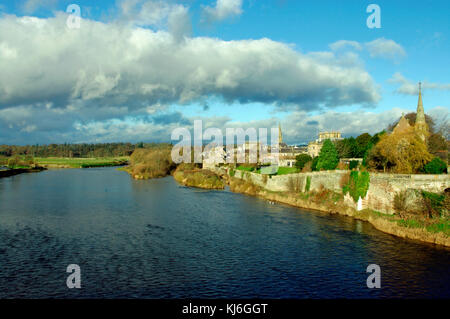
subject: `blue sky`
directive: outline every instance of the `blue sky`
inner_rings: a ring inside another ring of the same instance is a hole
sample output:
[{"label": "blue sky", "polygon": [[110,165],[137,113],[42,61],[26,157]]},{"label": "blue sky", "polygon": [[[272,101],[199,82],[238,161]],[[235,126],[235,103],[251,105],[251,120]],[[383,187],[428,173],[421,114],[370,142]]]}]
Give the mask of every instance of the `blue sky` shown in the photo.
[{"label": "blue sky", "polygon": [[[426,111],[438,119],[444,118],[450,109],[450,33],[450,2],[445,0],[414,1],[392,0],[388,1],[334,0],[305,1],[285,0],[261,1],[250,0],[178,1],[145,1],[141,0],[89,1],[28,0],[24,1],[0,1],[0,57],[14,56],[17,66],[3,60],[11,75],[23,72],[21,65],[34,65],[62,53],[51,32],[36,35],[44,40],[26,48],[37,53],[36,61],[21,62],[16,58],[26,51],[15,39],[24,39],[31,31],[20,33],[21,21],[30,15],[54,25],[67,18],[64,12],[69,4],[74,3],[80,6],[83,20],[80,31],[66,30],[64,34],[71,36],[76,32],[96,32],[149,30],[164,39],[163,32],[175,37],[174,27],[181,42],[173,47],[174,52],[189,42],[189,52],[195,52],[195,44],[204,51],[196,59],[186,56],[186,65],[196,66],[179,73],[169,65],[146,65],[142,67],[165,77],[167,68],[174,73],[159,82],[157,77],[136,79],[113,66],[123,62],[119,53],[114,61],[107,52],[116,48],[115,40],[98,48],[98,53],[112,60],[103,66],[102,58],[86,68],[83,61],[83,50],[54,59],[59,63],[76,65],[77,78],[59,80],[47,94],[45,78],[65,77],[60,71],[43,68],[37,73],[28,72],[24,77],[35,79],[35,85],[42,87],[38,94],[32,86],[17,93],[7,74],[0,78],[0,98],[3,91],[5,102],[0,101],[0,143],[99,142],[117,140],[169,141],[171,129],[199,117],[220,128],[228,126],[269,126],[281,121],[288,143],[308,142],[319,130],[341,130],[346,136],[381,130],[403,112],[413,111],[417,105],[416,82],[424,82],[423,97]],[[366,7],[375,2],[381,9],[381,29],[368,29]],[[218,73],[212,80],[178,87],[180,80],[194,72]],[[208,58],[228,43],[233,47],[226,60]],[[148,88],[138,101],[125,96],[137,83],[140,89]],[[252,52],[256,52],[254,65],[262,65],[265,71],[259,71],[255,66],[245,70],[245,61],[253,62]],[[139,63],[154,63],[135,44],[140,55]],[[146,48],[152,57],[158,42],[151,42]],[[290,74],[290,64],[302,70]],[[316,127],[305,127],[306,122],[317,122]],[[175,122],[158,122],[163,116]],[[215,49],[208,53],[208,40]],[[287,64],[281,68],[275,65],[280,61]],[[101,22],[101,26],[93,25],[95,21]],[[249,39],[258,41],[247,45]],[[242,67],[242,74],[234,74]],[[93,61],[86,56],[86,63]],[[18,36],[11,35],[17,29]],[[335,69],[340,73],[333,77]],[[81,95],[75,98],[74,91]]]}]

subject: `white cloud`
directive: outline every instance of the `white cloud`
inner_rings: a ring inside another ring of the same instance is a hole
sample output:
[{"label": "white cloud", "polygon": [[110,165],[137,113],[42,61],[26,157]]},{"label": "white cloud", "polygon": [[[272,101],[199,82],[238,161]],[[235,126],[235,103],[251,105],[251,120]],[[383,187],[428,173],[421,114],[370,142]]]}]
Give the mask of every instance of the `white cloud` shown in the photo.
[{"label": "white cloud", "polygon": [[[375,104],[380,97],[373,80],[352,52],[336,55],[332,52],[297,52],[290,45],[266,39],[231,41],[202,37],[186,37],[177,17],[187,17],[188,11],[184,6],[170,5],[168,11],[155,17],[163,16],[165,32],[139,27],[133,21],[131,12],[138,2],[130,3],[121,10],[132,19],[105,23],[84,19],[80,29],[69,29],[66,25],[67,15],[62,13],[47,19],[6,15],[0,17],[0,111],[0,142],[15,143],[29,143],[94,141],[119,139],[128,140],[140,133],[155,140],[167,140],[168,131],[161,125],[177,125],[191,121],[179,115],[160,117],[172,104],[204,103],[211,98],[219,98],[227,103],[238,102],[244,107],[247,102],[257,102],[307,111],[331,108],[342,105],[358,105]],[[127,121],[126,117],[139,119],[150,115],[153,120],[143,121],[140,130],[120,132],[118,123],[131,127],[135,121]],[[157,25],[162,20],[148,18],[136,21],[151,21]],[[104,128],[97,132],[91,128],[93,124]],[[181,33],[184,41],[178,41]]]},{"label": "white cloud", "polygon": [[208,6],[204,7],[204,13],[209,21],[220,21],[234,16],[238,16],[242,14],[242,0],[217,0],[214,7]]},{"label": "white cloud", "polygon": [[[392,78],[387,81],[394,84],[398,84],[400,85],[395,92],[400,94],[411,95],[418,95],[418,83],[414,83],[414,82],[406,78],[400,73],[396,72],[392,77]],[[423,90],[433,90],[450,91],[450,83],[438,83],[423,81],[422,86]]]},{"label": "white cloud", "polygon": [[332,50],[335,51],[336,51],[347,48],[348,47],[355,49],[359,51],[362,50],[362,46],[359,42],[355,41],[343,40],[339,40],[329,45]]},{"label": "white cloud", "polygon": [[303,109],[378,102],[379,96],[372,79],[368,73],[358,65],[343,65],[329,53],[326,60],[313,55],[301,54],[285,44],[267,39],[232,41],[208,38],[187,38],[182,42],[177,42],[171,33],[112,23],[108,24],[83,19],[81,29],[67,29],[66,24],[66,14],[58,14],[55,18],[44,19],[7,16],[0,18],[0,32],[1,54],[15,58],[0,59],[0,92],[2,96],[0,107],[51,102],[57,107],[62,107],[75,101],[82,101],[93,106],[125,106],[135,109],[155,104],[188,103],[217,95],[228,101],[294,104]]},{"label": "white cloud", "polygon": [[368,50],[371,57],[383,58],[392,60],[397,61],[401,58],[405,57],[406,53],[402,46],[394,41],[389,39],[381,38],[372,41],[365,44],[367,50]]},{"label": "white cloud", "polygon": [[399,60],[405,57],[406,53],[404,49],[401,45],[390,39],[379,38],[369,42],[361,43],[356,41],[344,40],[340,40],[333,43],[329,45],[332,51],[339,52],[337,51],[351,50],[362,51],[364,48],[369,53],[370,57],[375,58],[381,58],[391,60],[395,62],[401,61]]},{"label": "white cloud", "polygon": [[189,15],[189,8],[180,4],[172,4],[161,0],[157,1],[133,0],[123,0],[119,2],[120,13],[119,20],[122,22],[126,22],[136,26],[145,27],[154,27],[157,29],[167,28],[174,36],[177,40],[182,40],[184,36],[189,36],[191,32],[191,23]]}]

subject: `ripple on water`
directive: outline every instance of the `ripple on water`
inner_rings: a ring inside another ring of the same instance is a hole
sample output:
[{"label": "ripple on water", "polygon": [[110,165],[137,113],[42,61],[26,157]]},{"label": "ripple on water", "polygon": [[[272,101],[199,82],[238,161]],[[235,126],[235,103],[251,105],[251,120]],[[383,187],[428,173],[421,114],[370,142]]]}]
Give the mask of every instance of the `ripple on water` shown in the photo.
[{"label": "ripple on water", "polygon": [[[107,169],[64,170],[25,175],[3,180],[0,195],[0,298],[139,298],[216,298],[220,297],[241,298],[337,298],[408,297],[450,297],[449,250],[400,239],[377,231],[371,225],[343,217],[305,211],[282,205],[270,205],[262,200],[225,191],[206,191],[180,187],[170,178],[135,182],[125,173]],[[366,266],[371,263],[380,264],[382,271],[382,290],[371,291],[366,288]],[[68,290],[65,285],[67,264],[78,263],[82,270],[82,290]],[[17,202],[17,193],[27,201]]]}]

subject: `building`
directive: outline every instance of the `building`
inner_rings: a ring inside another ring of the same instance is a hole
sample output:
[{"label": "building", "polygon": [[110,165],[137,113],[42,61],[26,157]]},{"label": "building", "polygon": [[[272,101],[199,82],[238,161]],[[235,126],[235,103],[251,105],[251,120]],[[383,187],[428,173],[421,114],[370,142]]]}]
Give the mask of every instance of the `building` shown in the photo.
[{"label": "building", "polygon": [[329,132],[320,132],[319,134],[319,138],[314,141],[310,142],[307,147],[307,154],[314,158],[315,157],[319,156],[320,152],[321,149],[324,141],[328,139],[332,141],[342,140],[343,139],[340,132],[336,131],[333,131]]},{"label": "building", "polygon": [[315,141],[308,143],[307,152],[307,154],[314,158],[315,157],[319,155],[322,145],[322,143]]},{"label": "building", "polygon": [[211,169],[220,164],[225,163],[227,154],[223,146],[215,146],[208,150],[210,151],[204,151],[202,154],[203,159],[202,163],[202,167],[204,168]]},{"label": "building", "polygon": [[278,162],[277,164],[281,167],[295,167],[296,157],[298,154],[305,153],[305,148],[300,147],[292,145],[287,145],[287,144],[283,142],[283,137],[280,123],[279,126],[279,136],[278,143],[279,147],[278,151],[279,153]]},{"label": "building", "polygon": [[428,126],[426,122],[421,92],[421,84],[419,81],[419,92],[417,109],[416,116],[416,120],[414,126],[411,126],[407,119],[405,118],[403,114],[396,126],[394,128],[392,134],[402,134],[415,132],[424,143],[429,135]]},{"label": "building", "polygon": [[336,140],[342,140],[341,133],[336,131],[332,131],[330,132],[323,132],[319,133],[319,137],[318,142],[322,142],[327,139],[329,139],[333,141]]},{"label": "building", "polygon": [[393,130],[393,134],[403,134],[408,133],[413,131],[414,129],[409,123],[407,119],[403,116],[405,115],[403,113],[402,116],[398,123],[394,128]]}]

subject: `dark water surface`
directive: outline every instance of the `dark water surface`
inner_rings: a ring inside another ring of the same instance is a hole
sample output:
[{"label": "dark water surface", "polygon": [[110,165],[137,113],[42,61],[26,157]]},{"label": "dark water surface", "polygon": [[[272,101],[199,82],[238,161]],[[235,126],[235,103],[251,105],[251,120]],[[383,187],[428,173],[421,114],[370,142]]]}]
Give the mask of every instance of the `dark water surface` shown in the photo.
[{"label": "dark water surface", "polygon": [[[110,168],[51,170],[33,174],[26,174],[0,179],[0,297],[53,298],[75,298],[79,297],[100,298],[194,298],[241,297],[290,298],[450,297],[450,250],[394,237],[375,230],[370,224],[344,217],[304,211],[283,205],[270,205],[267,201],[225,191],[207,191],[181,187],[170,177],[146,181],[133,181],[127,173]],[[380,265],[382,273],[382,289],[368,289],[366,285],[366,267],[373,263]],[[66,284],[66,266],[77,263],[81,268],[81,289],[67,289]]]}]

